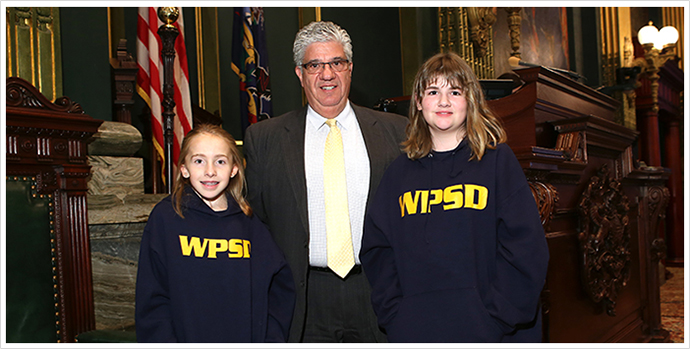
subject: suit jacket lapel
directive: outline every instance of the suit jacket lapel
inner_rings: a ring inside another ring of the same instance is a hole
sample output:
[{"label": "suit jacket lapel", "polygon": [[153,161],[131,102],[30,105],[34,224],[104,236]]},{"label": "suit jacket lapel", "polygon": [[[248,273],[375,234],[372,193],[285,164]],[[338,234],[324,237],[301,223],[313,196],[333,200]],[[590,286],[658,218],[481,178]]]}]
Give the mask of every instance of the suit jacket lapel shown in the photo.
[{"label": "suit jacket lapel", "polygon": [[285,124],[285,132],[281,140],[281,146],[286,166],[286,172],[295,196],[300,218],[304,227],[304,231],[308,233],[307,196],[306,180],[305,169],[304,154],[306,114],[307,109],[306,107],[293,114],[285,115],[291,119]]}]

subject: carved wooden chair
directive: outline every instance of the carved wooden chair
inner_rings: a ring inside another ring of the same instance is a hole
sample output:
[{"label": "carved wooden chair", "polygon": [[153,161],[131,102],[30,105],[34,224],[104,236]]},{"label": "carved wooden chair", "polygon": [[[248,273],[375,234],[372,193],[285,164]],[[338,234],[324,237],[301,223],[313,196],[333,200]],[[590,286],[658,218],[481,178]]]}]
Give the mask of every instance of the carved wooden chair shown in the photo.
[{"label": "carved wooden chair", "polygon": [[86,195],[90,167],[87,163],[87,144],[102,122],[85,114],[80,105],[63,96],[52,103],[27,81],[12,76],[6,80],[6,219],[6,235],[7,281],[6,324],[7,342],[74,342],[76,334],[95,329],[89,237],[88,233]]}]

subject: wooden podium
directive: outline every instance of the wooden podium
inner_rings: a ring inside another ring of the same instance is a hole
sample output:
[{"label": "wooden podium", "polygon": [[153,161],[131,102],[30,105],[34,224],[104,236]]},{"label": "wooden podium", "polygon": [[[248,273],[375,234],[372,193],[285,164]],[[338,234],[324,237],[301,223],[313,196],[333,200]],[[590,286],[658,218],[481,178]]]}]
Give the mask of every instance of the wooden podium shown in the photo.
[{"label": "wooden podium", "polygon": [[639,133],[612,122],[619,104],[616,100],[544,67],[516,69],[513,78],[524,83],[514,93],[506,97],[488,101],[490,106],[502,119],[508,135],[508,142],[521,163],[538,204],[550,251],[550,259],[546,284],[542,294],[543,338],[544,342],[633,342],[668,341],[668,333],[660,327],[659,262],[665,251],[664,241],[658,238],[659,223],[664,214],[670,193],[664,184],[669,175],[664,169],[652,167],[639,168],[634,162],[632,148]]}]

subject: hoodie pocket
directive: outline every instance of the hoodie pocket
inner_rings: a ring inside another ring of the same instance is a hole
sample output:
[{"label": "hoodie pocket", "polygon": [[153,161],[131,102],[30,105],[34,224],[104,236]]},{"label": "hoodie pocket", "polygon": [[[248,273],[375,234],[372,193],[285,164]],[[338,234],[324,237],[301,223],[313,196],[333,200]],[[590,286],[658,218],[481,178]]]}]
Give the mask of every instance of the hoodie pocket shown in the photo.
[{"label": "hoodie pocket", "polygon": [[495,321],[486,310],[475,288],[461,288],[423,293],[403,298],[396,315],[387,329],[389,342],[416,342],[420,343],[437,342],[457,343],[464,342],[500,342],[502,334]]}]

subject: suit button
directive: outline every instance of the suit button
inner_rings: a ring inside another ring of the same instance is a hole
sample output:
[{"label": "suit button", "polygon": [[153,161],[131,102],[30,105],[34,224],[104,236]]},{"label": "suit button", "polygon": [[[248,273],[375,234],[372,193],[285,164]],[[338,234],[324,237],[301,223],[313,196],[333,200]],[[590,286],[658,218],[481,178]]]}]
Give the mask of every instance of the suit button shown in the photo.
[{"label": "suit button", "polygon": [[300,281],[300,287],[304,288],[305,286],[305,282],[304,281]]}]

